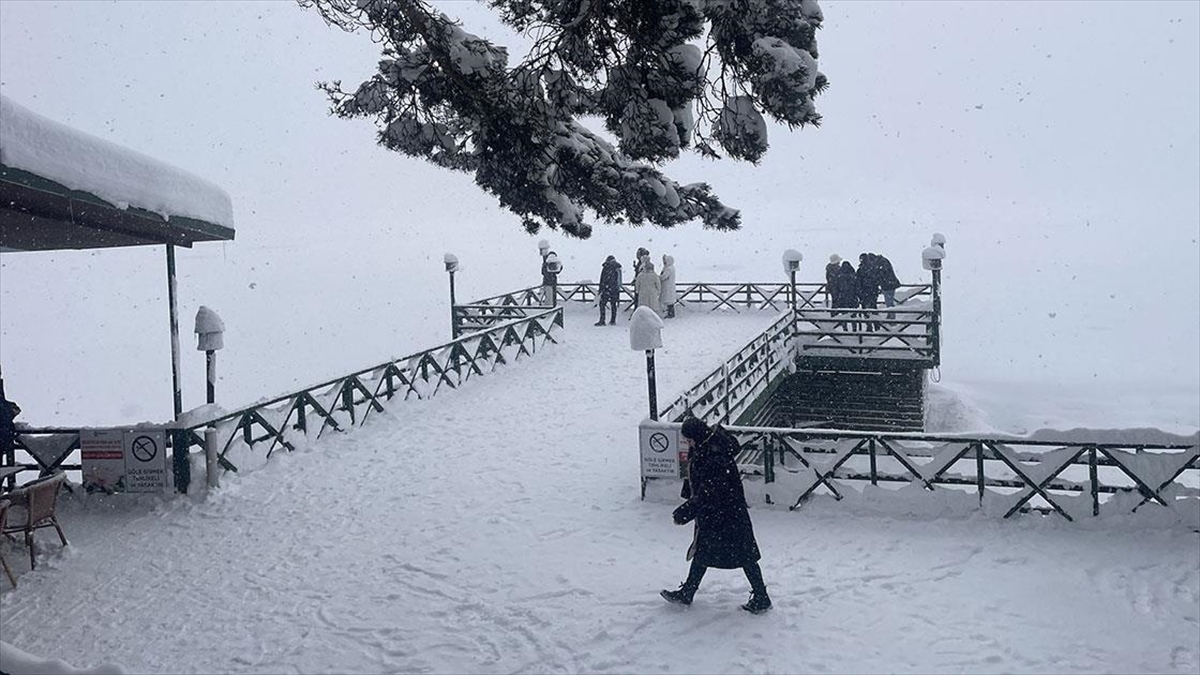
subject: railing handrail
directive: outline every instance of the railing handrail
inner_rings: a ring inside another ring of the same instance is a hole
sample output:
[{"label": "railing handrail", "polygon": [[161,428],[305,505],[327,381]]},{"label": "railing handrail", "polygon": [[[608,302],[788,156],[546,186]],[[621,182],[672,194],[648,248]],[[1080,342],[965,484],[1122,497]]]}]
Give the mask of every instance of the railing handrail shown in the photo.
[{"label": "railing handrail", "polygon": [[[412,354],[397,358],[289,393],[195,421],[158,423],[112,427],[31,427],[19,424],[17,430],[19,449],[31,452],[20,436],[74,435],[70,452],[78,448],[80,431],[84,429],[125,429],[133,427],[165,429],[168,433],[168,444],[175,450],[178,463],[181,449],[201,444],[200,431],[208,427],[232,427],[218,460],[227,468],[234,468],[224,456],[241,431],[248,447],[267,439],[272,439],[272,450],[278,443],[292,449],[285,436],[289,431],[288,423],[294,412],[298,418],[289,427],[308,435],[308,415],[319,413],[322,417],[319,435],[329,426],[340,431],[343,420],[335,419],[335,414],[346,412],[351,426],[355,425],[357,412],[366,407],[361,417],[364,422],[372,410],[383,411],[382,400],[415,392],[419,399],[433,396],[444,381],[455,388],[475,374],[484,374],[476,359],[489,358],[483,353],[496,354],[496,362],[508,362],[501,354],[505,347],[518,346],[518,353],[533,353],[538,334],[550,339],[550,332],[563,326],[561,307],[545,307],[531,315],[507,321]],[[80,470],[81,464],[65,464],[66,452],[52,468]],[[11,465],[45,473],[43,467],[25,462],[18,463],[10,457]],[[284,422],[272,421],[282,403],[288,406]],[[365,384],[375,384],[368,378],[379,375],[378,387],[371,393]],[[251,430],[255,425],[269,432],[256,439]],[[395,388],[392,377],[398,377],[407,387]],[[415,364],[412,373],[405,370],[408,364]],[[429,370],[437,372],[435,377],[428,377]],[[423,390],[430,385],[434,386],[430,393]],[[389,387],[382,391],[385,378]],[[521,324],[530,325],[521,331]],[[413,376],[419,368],[421,375]]]},{"label": "railing handrail", "polygon": [[[678,416],[685,413],[689,404],[708,395],[714,388],[706,385],[715,378],[723,378],[727,376],[730,364],[737,362],[745,362],[754,351],[770,346],[772,338],[786,331],[786,327],[791,326],[793,318],[790,311],[782,314],[769,326],[751,339],[715,369],[697,380],[695,384],[688,388],[662,411],[661,418],[672,421]],[[790,348],[785,358],[779,358],[781,363],[790,362]],[[734,407],[727,400],[726,415]],[[785,343],[790,344],[791,336],[784,336]],[[768,380],[760,390],[771,384]],[[742,399],[736,407],[741,408]],[[730,391],[725,391],[726,399]],[[750,392],[755,396],[760,392]],[[746,398],[749,394],[740,398]]]},{"label": "railing handrail", "polygon": [[181,427],[170,427],[186,430],[203,429],[215,423],[232,419],[258,408],[265,408],[288,400],[305,393],[334,386],[354,377],[376,372],[391,365],[402,363],[461,344],[481,339],[481,336],[496,331],[502,331],[513,325],[543,317],[557,311],[561,313],[561,308],[549,307],[535,314],[498,323],[485,329],[471,333],[430,348],[405,356],[388,360],[374,366],[354,371],[346,375],[322,382],[267,401],[260,401],[235,411],[231,411],[209,420]]},{"label": "railing handrail", "polygon": [[[676,281],[677,294],[682,295],[698,288],[763,288],[778,292],[793,287],[789,282],[710,282],[700,281],[692,282]],[[533,299],[539,301],[542,285],[519,289],[508,293],[504,293],[467,303],[460,303],[456,306],[467,306],[492,305],[507,298]],[[594,299],[578,297],[574,292],[581,289],[588,290],[599,287],[599,282],[590,282],[556,283],[559,294],[574,302],[592,302]],[[914,289],[921,292],[910,294],[905,300],[924,297],[926,292],[931,293],[934,286],[930,283],[900,284],[897,290]],[[812,290],[815,296],[826,289],[826,282],[798,282],[794,285],[797,289]],[[621,289],[631,294],[634,286],[632,280],[621,283]],[[529,306],[522,302],[516,302],[521,306]]]},{"label": "railing handrail", "polygon": [[[1133,512],[1150,501],[1172,509],[1179,499],[1200,499],[1200,487],[1184,482],[1200,477],[1200,434],[1192,434],[1192,440],[1176,443],[1145,439],[1104,440],[1099,438],[1046,440],[1005,434],[940,434],[730,425],[724,427],[740,441],[739,465],[771,486],[767,496],[784,497],[794,510],[823,486],[839,501],[846,483],[902,482],[922,485],[928,490],[974,487],[981,508],[986,498],[1000,501],[1006,518],[1024,511],[1057,512],[1068,520],[1083,513],[1076,502],[1063,501],[1089,491],[1091,516],[1099,516],[1103,509],[1100,494],[1136,493],[1141,499],[1137,504],[1123,502]],[[787,483],[779,483],[780,468],[792,476]],[[679,428],[679,423],[656,423],[655,428]],[[812,462],[817,454],[830,459]],[[1046,506],[1034,505],[1035,498],[1046,502]],[[1121,502],[1112,501],[1113,508],[1122,509]],[[1086,479],[1077,473],[1087,470]],[[643,478],[643,498],[647,478]]]}]

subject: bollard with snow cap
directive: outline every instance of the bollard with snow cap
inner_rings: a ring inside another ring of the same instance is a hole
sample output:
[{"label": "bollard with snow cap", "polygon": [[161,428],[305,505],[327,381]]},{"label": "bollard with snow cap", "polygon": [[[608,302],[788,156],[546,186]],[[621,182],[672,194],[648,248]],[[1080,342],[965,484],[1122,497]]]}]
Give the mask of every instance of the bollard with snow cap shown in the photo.
[{"label": "bollard with snow cap", "polygon": [[940,333],[941,299],[940,278],[943,262],[946,256],[944,235],[936,232],[931,239],[931,245],[922,251],[922,264],[924,269],[932,271],[932,300],[934,317],[931,329],[931,342],[933,346],[933,362],[935,366],[940,366]]},{"label": "bollard with snow cap", "polygon": [[786,249],[782,256],[782,260],[785,273],[789,274],[790,284],[790,304],[793,311],[797,308],[796,273],[798,272],[802,258],[802,254],[794,249]]},{"label": "bollard with snow cap", "polygon": [[198,338],[197,349],[206,353],[207,378],[207,403],[215,403],[216,359],[216,351],[223,348],[223,338],[224,324],[217,313],[206,306],[200,306],[195,319],[195,332]]},{"label": "bollard with snow cap", "polygon": [[631,350],[644,350],[646,355],[647,367],[650,419],[658,420],[656,394],[655,367],[654,362],[654,349],[662,347],[661,331],[664,325],[663,321],[651,308],[644,306],[640,306],[634,312],[630,319],[629,330]]},{"label": "bollard with snow cap", "polygon": [[455,299],[455,292],[454,275],[460,268],[458,259],[453,253],[444,253],[444,262],[445,268],[449,275],[450,285],[450,301],[452,340],[457,339],[459,334],[458,321],[454,311]]},{"label": "bollard with snow cap", "polygon": [[[195,319],[195,331],[198,340],[197,349],[206,353],[207,384],[206,403],[215,404],[216,358],[216,351],[223,348],[223,338],[224,324],[217,313],[206,306],[200,306]],[[219,469],[217,465],[216,430],[210,427],[205,432],[205,449],[207,485],[210,489],[219,485]],[[181,477],[180,468],[176,468],[177,477],[176,481],[182,491],[186,491],[186,487],[190,480],[190,470]],[[186,455],[186,444],[180,444],[184,451],[175,453],[177,465]]]}]

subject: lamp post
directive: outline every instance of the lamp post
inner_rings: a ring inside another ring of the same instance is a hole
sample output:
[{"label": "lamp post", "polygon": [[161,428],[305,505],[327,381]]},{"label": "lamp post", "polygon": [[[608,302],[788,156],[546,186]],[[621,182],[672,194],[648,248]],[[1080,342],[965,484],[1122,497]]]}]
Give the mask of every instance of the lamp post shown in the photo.
[{"label": "lamp post", "polygon": [[[206,356],[207,386],[206,403],[215,404],[216,360],[216,351],[223,348],[223,338],[224,324],[217,313],[206,306],[201,306],[196,314],[194,331],[197,336],[197,349],[205,352]],[[216,429],[210,426],[204,432],[204,440],[206,468],[206,484],[209,489],[219,488],[219,474]],[[186,457],[186,449],[181,453],[177,453],[176,457]],[[190,471],[187,476],[190,483]]]},{"label": "lamp post", "polygon": [[215,403],[216,361],[216,351],[223,348],[223,335],[224,327],[223,322],[217,313],[206,306],[201,306],[196,314],[194,331],[197,335],[197,350],[204,351],[206,355],[206,378],[207,384],[206,403]]},{"label": "lamp post", "polygon": [[940,279],[943,260],[946,256],[945,249],[945,237],[940,234],[934,234],[931,240],[931,245],[922,251],[922,264],[924,269],[932,271],[932,289],[933,318],[931,334],[931,341],[933,349],[933,361],[935,366],[940,365],[940,320],[941,312]]},{"label": "lamp post", "polygon": [[454,277],[455,273],[459,268],[459,263],[457,257],[453,254],[447,252],[444,256],[445,268],[449,275],[450,301],[452,340],[457,339],[459,331],[457,318],[455,312],[455,290]]},{"label": "lamp post", "polygon": [[782,258],[784,269],[789,275],[790,283],[790,304],[793,311],[797,310],[797,294],[795,278],[802,260],[802,254],[794,249],[788,249],[784,251]]},{"label": "lamp post", "polygon": [[650,419],[658,420],[656,388],[656,379],[654,357],[654,349],[662,347],[661,332],[664,324],[662,319],[651,309],[645,306],[641,306],[636,309],[631,317],[629,326],[630,344],[632,350],[644,350],[646,355]]}]

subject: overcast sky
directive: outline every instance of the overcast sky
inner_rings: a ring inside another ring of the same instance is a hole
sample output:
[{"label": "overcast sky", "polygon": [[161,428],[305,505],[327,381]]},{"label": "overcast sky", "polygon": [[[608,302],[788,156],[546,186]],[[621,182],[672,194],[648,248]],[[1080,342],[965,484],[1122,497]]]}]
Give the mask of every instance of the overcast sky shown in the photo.
[{"label": "overcast sky", "polygon": [[[210,299],[215,293],[187,258],[226,260],[234,253],[261,262],[256,271],[288,257],[293,266],[341,263],[338,254],[370,267],[399,267],[441,282],[440,255],[452,249],[475,276],[463,274],[468,294],[479,298],[533,283],[529,259],[537,238],[549,236],[568,264],[567,280],[594,278],[602,257],[612,252],[624,260],[638,244],[676,253],[681,280],[774,280],[782,248],[799,248],[807,257],[802,276],[816,282],[828,253],[877,249],[890,255],[904,281],[922,281],[918,253],[934,230],[950,238],[946,293],[958,292],[956,319],[975,343],[990,340],[990,332],[1023,328],[1018,339],[996,340],[996,364],[972,363],[975,373],[1003,375],[1024,357],[1103,362],[1110,375],[1200,380],[1200,2],[821,2],[820,65],[832,86],[817,102],[825,123],[819,129],[773,130],[771,151],[759,166],[684,157],[666,170],[683,183],[704,179],[729,204],[743,210],[744,229],[736,235],[705,232],[695,223],[668,232],[599,226],[589,243],[565,240],[552,233],[530,237],[468,178],[377,148],[373,126],[327,115],[327,103],[313,83],[341,78],[350,87],[367,78],[380,53],[365,35],[347,35],[290,2],[0,2],[0,91],[35,112],[203,176],[231,192],[238,240],[185,253],[181,266]],[[15,368],[8,353],[28,330],[7,315],[24,313],[31,296],[6,287],[66,258],[7,254],[1,270],[5,344],[0,346],[7,377]],[[468,30],[518,44],[475,2],[442,3]],[[107,279],[115,274],[96,265],[151,266],[158,285],[161,254],[135,252],[91,259],[84,268]],[[1023,298],[994,318],[978,308]]]}]

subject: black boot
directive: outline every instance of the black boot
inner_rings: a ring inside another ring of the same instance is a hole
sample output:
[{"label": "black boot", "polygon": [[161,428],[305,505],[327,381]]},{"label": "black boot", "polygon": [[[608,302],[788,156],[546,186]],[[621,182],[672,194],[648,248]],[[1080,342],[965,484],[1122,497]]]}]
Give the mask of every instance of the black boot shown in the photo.
[{"label": "black boot", "polygon": [[760,614],[770,609],[772,605],[770,598],[765,590],[752,592],[749,601],[745,604],[740,608],[754,614]]},{"label": "black boot", "polygon": [[675,604],[690,605],[695,594],[707,570],[706,567],[693,558],[689,571],[688,577],[681,585],[679,589],[674,591],[663,590],[659,593],[667,601]]},{"label": "black boot", "polygon": [[601,326],[605,325],[605,307],[602,303],[600,306],[600,316],[598,322],[593,325],[597,326]]},{"label": "black boot", "polygon": [[671,603],[687,606],[692,604],[693,597],[695,592],[695,588],[689,588],[685,585],[676,590],[663,590],[659,593],[664,599]]}]

